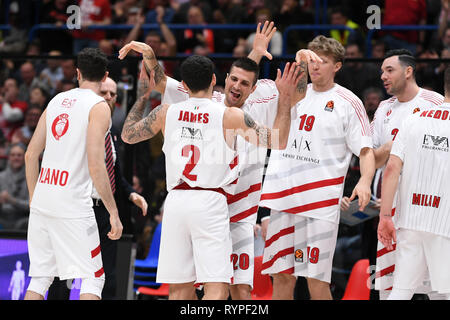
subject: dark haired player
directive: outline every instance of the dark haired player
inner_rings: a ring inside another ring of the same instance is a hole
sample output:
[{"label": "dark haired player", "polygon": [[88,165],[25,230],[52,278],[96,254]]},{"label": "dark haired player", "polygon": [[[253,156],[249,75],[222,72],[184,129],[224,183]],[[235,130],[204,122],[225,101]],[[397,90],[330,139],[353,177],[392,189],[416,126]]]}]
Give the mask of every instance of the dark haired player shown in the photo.
[{"label": "dark haired player", "polygon": [[[92,204],[92,189],[94,185],[110,215],[111,230],[107,236],[114,241],[121,237],[122,227],[112,192],[104,159],[105,149],[104,139],[110,123],[110,110],[108,105],[99,94],[102,81],[108,76],[107,68],[108,60],[99,49],[87,48],[79,52],[77,59],[77,76],[79,87],[56,95],[49,103],[40,119],[25,156],[26,166],[26,176],[30,201],[30,214],[28,230],[28,241],[31,279],[25,299],[43,299],[55,276],[62,280],[78,278],[82,279],[80,299],[100,299],[104,283],[104,273],[102,263],[98,230]],[[39,171],[39,157],[44,150],[42,164]]]}]

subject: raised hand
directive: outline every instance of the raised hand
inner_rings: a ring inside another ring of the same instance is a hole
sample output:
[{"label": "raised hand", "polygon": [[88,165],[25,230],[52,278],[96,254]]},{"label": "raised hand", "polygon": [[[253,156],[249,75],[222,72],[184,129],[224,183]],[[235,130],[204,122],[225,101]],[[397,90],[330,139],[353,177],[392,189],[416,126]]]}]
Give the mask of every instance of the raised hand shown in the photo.
[{"label": "raised hand", "polygon": [[310,50],[306,49],[302,49],[298,51],[297,51],[295,60],[296,60],[297,63],[301,63],[303,61],[307,63],[313,63],[317,62],[322,63],[323,61],[317,54]]},{"label": "raised hand", "polygon": [[131,42],[122,47],[119,51],[119,55],[118,58],[122,60],[123,59],[124,59],[131,50],[133,50],[144,55],[150,55],[154,57],[154,53],[152,48],[148,45],[146,43],[135,41],[131,41]]},{"label": "raised hand", "polygon": [[274,22],[266,21],[261,29],[261,23],[258,23],[256,30],[256,33],[254,39],[252,48],[252,52],[249,54],[249,58],[250,58],[258,63],[261,59],[264,56],[271,60],[272,56],[268,51],[269,44],[273,36],[277,29],[274,26]]}]

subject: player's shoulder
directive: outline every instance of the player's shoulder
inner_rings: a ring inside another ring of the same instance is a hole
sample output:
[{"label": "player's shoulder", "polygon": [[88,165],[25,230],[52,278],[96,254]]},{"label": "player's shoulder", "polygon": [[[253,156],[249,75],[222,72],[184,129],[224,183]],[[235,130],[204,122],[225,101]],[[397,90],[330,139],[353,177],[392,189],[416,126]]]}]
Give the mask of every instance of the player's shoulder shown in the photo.
[{"label": "player's shoulder", "polygon": [[383,111],[387,111],[398,101],[397,97],[393,96],[389,98],[381,101],[376,111],[378,114],[385,112]]},{"label": "player's shoulder", "polygon": [[334,92],[333,96],[340,102],[345,106],[351,107],[354,108],[363,108],[363,104],[360,98],[354,93],[350,90],[338,84],[336,84],[334,89],[333,92]]},{"label": "player's shoulder", "polygon": [[435,105],[439,105],[443,103],[444,99],[444,97],[440,94],[434,91],[427,89],[424,88],[420,88],[419,97],[420,98],[425,101],[430,102]]}]

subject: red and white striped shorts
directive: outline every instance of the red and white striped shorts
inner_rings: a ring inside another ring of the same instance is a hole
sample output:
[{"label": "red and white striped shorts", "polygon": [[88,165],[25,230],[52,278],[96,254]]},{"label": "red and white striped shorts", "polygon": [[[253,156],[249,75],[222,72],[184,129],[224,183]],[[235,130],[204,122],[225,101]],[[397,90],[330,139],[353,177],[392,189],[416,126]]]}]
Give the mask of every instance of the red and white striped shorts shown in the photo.
[{"label": "red and white striped shorts", "polygon": [[307,277],[330,283],[332,270],[332,263],[336,244],[339,225],[325,220],[316,219],[278,211],[271,210],[270,220],[265,243],[262,274],[287,273],[296,276],[300,276]]}]

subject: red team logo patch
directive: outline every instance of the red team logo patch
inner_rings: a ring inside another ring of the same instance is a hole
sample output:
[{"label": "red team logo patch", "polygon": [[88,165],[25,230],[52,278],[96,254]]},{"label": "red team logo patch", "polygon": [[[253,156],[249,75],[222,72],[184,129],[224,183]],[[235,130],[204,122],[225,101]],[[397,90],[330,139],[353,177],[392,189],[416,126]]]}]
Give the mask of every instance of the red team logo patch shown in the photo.
[{"label": "red team logo patch", "polygon": [[55,118],[52,124],[52,133],[56,140],[58,140],[67,132],[69,124],[68,116],[69,115],[64,113],[60,115]]},{"label": "red team logo patch", "polygon": [[332,101],[328,101],[326,105],[324,110],[327,111],[332,112],[334,108],[334,101],[330,100]]}]

